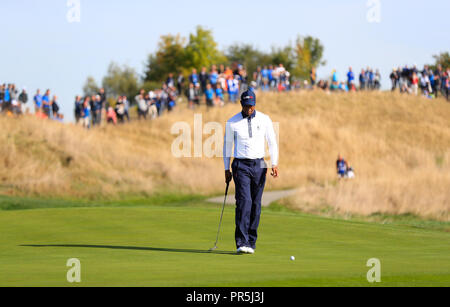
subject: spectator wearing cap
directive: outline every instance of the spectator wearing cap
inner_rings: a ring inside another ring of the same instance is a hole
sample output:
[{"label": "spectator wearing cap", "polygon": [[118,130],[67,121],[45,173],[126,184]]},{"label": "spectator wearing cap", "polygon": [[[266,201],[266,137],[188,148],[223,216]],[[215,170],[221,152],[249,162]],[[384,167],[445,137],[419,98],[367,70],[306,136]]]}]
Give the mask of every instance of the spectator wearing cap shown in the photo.
[{"label": "spectator wearing cap", "polygon": [[[227,122],[223,150],[226,183],[228,184],[234,179],[236,190],[236,226],[235,237],[238,253],[254,254],[256,247],[261,211],[261,203],[267,175],[267,165],[264,160],[265,152],[265,141],[268,142],[270,155],[272,160],[272,174],[273,178],[278,178],[278,147],[272,121],[270,117],[256,110],[256,94],[250,90],[246,90],[241,97],[242,111],[234,116]],[[230,169],[230,164],[234,146],[234,160]]]}]

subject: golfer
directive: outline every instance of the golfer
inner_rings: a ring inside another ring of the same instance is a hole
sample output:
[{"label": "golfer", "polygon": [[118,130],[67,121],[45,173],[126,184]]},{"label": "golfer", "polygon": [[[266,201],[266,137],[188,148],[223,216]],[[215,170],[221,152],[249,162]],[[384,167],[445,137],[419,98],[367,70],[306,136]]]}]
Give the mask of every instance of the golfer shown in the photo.
[{"label": "golfer", "polygon": [[[241,99],[242,111],[233,117],[227,122],[224,143],[224,159],[226,184],[228,184],[234,179],[236,190],[236,226],[235,237],[238,253],[255,254],[257,235],[261,212],[261,202],[267,174],[267,165],[264,160],[265,152],[265,141],[267,140],[272,161],[272,177],[278,178],[278,147],[272,121],[268,116],[260,112],[256,112],[256,95],[249,89],[243,93]],[[234,159],[230,171],[230,163],[234,145]]]}]

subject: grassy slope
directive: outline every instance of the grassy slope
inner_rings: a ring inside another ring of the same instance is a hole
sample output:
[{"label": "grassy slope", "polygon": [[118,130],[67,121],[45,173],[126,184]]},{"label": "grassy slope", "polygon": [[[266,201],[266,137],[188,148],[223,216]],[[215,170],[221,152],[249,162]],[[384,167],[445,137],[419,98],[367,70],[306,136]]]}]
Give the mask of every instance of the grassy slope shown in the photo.
[{"label": "grassy slope", "polygon": [[[0,264],[0,286],[68,286],[66,279],[66,261],[70,258],[80,258],[82,266],[82,286],[264,286],[368,286],[366,279],[367,268],[366,263],[369,258],[380,258],[382,265],[382,286],[450,286],[450,237],[448,232],[394,224],[384,225],[373,223],[329,219],[285,211],[264,209],[257,255],[251,256],[240,256],[219,252],[214,254],[204,253],[213,245],[219,214],[218,206],[179,206],[175,204],[170,206],[90,208],[42,209],[22,211],[0,211]],[[234,252],[233,227],[234,211],[230,206],[225,213],[223,230],[219,246],[221,251]],[[23,245],[51,245],[55,246],[32,247]],[[294,262],[289,260],[293,254],[298,259]]]},{"label": "grassy slope", "polygon": [[[285,201],[284,205],[312,213],[331,212],[341,214],[411,214],[450,222],[450,124],[450,104],[443,100],[429,100],[418,97],[396,95],[389,93],[360,93],[344,95],[339,94],[327,95],[321,92],[301,92],[289,94],[262,94],[258,96],[258,110],[270,115],[274,121],[280,123],[280,181],[268,180],[267,189],[301,188],[302,193]],[[115,200],[143,199],[154,196],[156,192],[207,195],[223,193],[223,165],[221,159],[197,158],[176,159],[172,156],[171,145],[177,136],[169,133],[176,122],[184,121],[193,127],[194,113],[181,104],[175,112],[154,122],[136,122],[119,127],[104,127],[87,132],[80,127],[36,120],[32,118],[16,120],[0,117],[0,195],[66,199]],[[204,124],[213,121],[223,125],[228,118],[239,111],[239,105],[228,105],[208,111],[203,107],[194,112],[201,115]],[[342,153],[356,170],[357,180],[343,184],[336,184],[335,161],[338,153]],[[203,141],[210,137],[204,134]]]}]

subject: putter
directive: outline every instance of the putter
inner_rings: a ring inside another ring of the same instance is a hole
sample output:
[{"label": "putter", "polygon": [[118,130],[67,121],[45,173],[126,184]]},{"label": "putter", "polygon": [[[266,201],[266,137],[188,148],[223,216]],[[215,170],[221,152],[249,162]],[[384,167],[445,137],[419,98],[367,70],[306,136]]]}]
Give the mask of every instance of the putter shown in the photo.
[{"label": "putter", "polygon": [[214,247],[209,250],[211,252],[217,249],[218,248],[217,246],[219,238],[223,216],[226,203],[227,196],[230,183],[227,183],[225,195],[225,198],[223,206],[220,220],[219,227],[216,240]]}]

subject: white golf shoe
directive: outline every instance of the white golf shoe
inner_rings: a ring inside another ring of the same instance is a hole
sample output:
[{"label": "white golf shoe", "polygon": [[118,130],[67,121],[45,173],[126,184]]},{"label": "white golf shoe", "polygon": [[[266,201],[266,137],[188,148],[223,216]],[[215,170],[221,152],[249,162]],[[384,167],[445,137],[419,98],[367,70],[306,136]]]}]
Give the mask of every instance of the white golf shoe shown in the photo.
[{"label": "white golf shoe", "polygon": [[237,251],[238,254],[247,254],[248,252],[248,248],[246,247],[240,247]]},{"label": "white golf shoe", "polygon": [[249,247],[240,247],[237,251],[237,253],[242,254],[254,254],[255,252],[255,250]]}]

